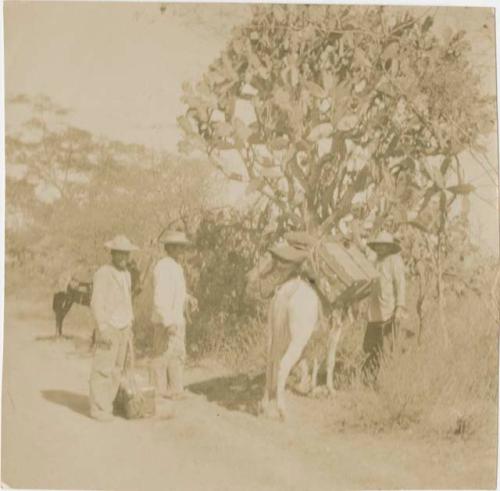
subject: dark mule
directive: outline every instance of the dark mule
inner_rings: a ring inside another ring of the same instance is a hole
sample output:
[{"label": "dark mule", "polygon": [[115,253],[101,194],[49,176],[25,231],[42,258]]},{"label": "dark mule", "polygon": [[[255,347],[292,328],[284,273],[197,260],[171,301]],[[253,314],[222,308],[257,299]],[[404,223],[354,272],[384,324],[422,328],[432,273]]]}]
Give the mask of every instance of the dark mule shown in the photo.
[{"label": "dark mule", "polygon": [[66,291],[59,291],[54,294],[53,299],[52,308],[55,314],[56,322],[56,336],[62,336],[63,332],[63,321],[74,303],[86,306],[90,306],[92,291],[92,283],[72,280],[68,285]]},{"label": "dark mule", "polygon": [[[90,306],[92,294],[92,282],[83,282],[76,279],[72,278],[68,284],[66,290],[56,292],[53,297],[52,308],[54,312],[56,321],[56,336],[60,337],[63,333],[63,321],[74,303],[86,306]],[[128,269],[131,274],[131,278],[132,296],[134,297],[141,292],[140,272],[134,260],[128,262]],[[95,339],[95,331],[92,337],[92,345]]]}]

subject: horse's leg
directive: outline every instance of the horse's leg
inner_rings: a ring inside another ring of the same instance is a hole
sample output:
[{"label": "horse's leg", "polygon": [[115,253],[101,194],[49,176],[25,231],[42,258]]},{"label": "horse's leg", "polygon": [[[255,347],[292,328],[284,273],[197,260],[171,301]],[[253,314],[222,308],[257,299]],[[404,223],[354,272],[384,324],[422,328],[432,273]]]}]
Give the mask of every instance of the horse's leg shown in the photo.
[{"label": "horse's leg", "polygon": [[300,393],[306,394],[309,389],[309,367],[306,358],[302,358],[299,363],[300,375],[300,380],[297,389]]},{"label": "horse's leg", "polygon": [[286,419],[285,390],[286,384],[290,371],[297,362],[307,342],[307,339],[300,338],[298,339],[293,339],[288,348],[279,365],[277,385],[277,399],[276,397],[278,411],[282,420]]},{"label": "horse's leg", "polygon": [[94,347],[96,344],[96,334],[97,336],[96,328],[94,328],[92,332],[91,341],[89,351],[92,351]]},{"label": "horse's leg", "polygon": [[55,316],[56,314],[56,336],[58,336],[58,337],[62,335],[62,325],[64,317],[64,316],[63,312],[59,311],[56,311]]},{"label": "horse's leg", "polygon": [[269,415],[270,405],[270,399],[277,396],[272,394],[275,366],[276,362],[273,358],[272,348],[274,333],[273,313],[274,303],[274,298],[269,307],[268,314],[268,340],[267,349],[266,372],[266,377],[263,396],[260,402],[259,412]]},{"label": "horse's leg", "polygon": [[302,353],[311,335],[314,328],[314,323],[308,328],[304,329],[304,325],[297,324],[295,325],[291,321],[290,326],[291,341],[285,354],[281,360],[278,371],[278,383],[276,397],[276,402],[279,414],[282,420],[286,420],[285,390],[286,384],[290,371],[299,360]]},{"label": "horse's leg", "polygon": [[63,308],[61,315],[62,315],[61,319],[60,326],[59,336],[63,337],[63,323],[65,318],[69,312],[72,306],[73,302],[73,300],[67,297],[66,301]]},{"label": "horse's leg", "polygon": [[290,337],[290,343],[285,353],[280,362],[278,374],[277,401],[277,408],[282,420],[286,418],[285,395],[286,382],[290,371],[300,358],[319,320],[319,300],[316,293],[310,288],[302,288],[288,298],[288,326]]},{"label": "horse's leg", "polygon": [[64,336],[63,335],[63,325],[64,319],[67,313],[67,312],[63,310],[60,314],[58,325],[58,331],[57,335],[60,337]]},{"label": "horse's leg", "polygon": [[317,358],[315,356],[313,363],[312,373],[311,380],[311,392],[314,392],[317,386],[317,380],[319,368],[319,363]]},{"label": "horse's leg", "polygon": [[56,329],[56,336],[60,336],[62,333],[62,324],[65,314],[64,310],[65,306],[66,298],[66,292],[58,292],[54,294],[52,307],[55,315]]},{"label": "horse's leg", "polygon": [[342,330],[341,327],[332,327],[329,333],[328,345],[327,360],[327,377],[326,384],[327,388],[330,393],[334,393],[333,382],[333,375],[335,366],[336,356],[337,349]]},{"label": "horse's leg", "polygon": [[269,352],[266,367],[266,377],[263,396],[260,402],[259,412],[267,415],[269,412],[271,392],[273,364]]}]

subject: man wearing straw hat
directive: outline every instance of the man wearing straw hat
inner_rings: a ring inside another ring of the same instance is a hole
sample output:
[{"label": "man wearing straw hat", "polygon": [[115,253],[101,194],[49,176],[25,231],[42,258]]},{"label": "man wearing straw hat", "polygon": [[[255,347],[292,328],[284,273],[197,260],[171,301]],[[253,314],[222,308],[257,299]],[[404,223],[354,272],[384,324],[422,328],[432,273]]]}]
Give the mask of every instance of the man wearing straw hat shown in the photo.
[{"label": "man wearing straw hat", "polygon": [[184,272],[180,262],[187,246],[191,244],[184,233],[179,231],[168,231],[161,241],[164,248],[164,256],[157,263],[153,272],[154,294],[152,320],[154,332],[153,337],[153,354],[150,366],[150,382],[156,389],[158,394],[166,398],[175,399],[183,397],[184,393],[183,382],[183,370],[185,358],[185,308],[190,299],[187,293]]},{"label": "man wearing straw hat", "polygon": [[377,254],[376,268],[380,274],[374,286],[369,300],[368,317],[368,323],[363,344],[363,348],[367,356],[363,369],[365,376],[377,377],[380,356],[387,343],[392,346],[397,335],[397,328],[400,321],[405,315],[405,268],[401,257],[399,244],[389,232],[382,232],[373,240],[367,244]]},{"label": "man wearing straw hat", "polygon": [[131,284],[131,275],[127,268],[130,252],[138,249],[127,237],[120,235],[105,243],[105,247],[111,251],[111,264],[103,265],[94,275],[91,307],[97,326],[93,361],[90,379],[90,411],[93,418],[103,421],[109,421],[113,419],[113,403],[119,388],[121,376],[125,367],[126,356],[132,333],[133,314]]}]

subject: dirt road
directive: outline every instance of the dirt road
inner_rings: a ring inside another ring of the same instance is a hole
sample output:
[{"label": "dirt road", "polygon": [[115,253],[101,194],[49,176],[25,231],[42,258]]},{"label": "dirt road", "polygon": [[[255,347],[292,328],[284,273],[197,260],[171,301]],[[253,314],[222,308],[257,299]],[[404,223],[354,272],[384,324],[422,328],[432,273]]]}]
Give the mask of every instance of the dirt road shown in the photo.
[{"label": "dirt road", "polygon": [[256,389],[244,376],[233,377],[208,367],[193,367],[187,372],[188,382],[197,396],[175,403],[175,418],[100,423],[88,418],[87,395],[90,356],[86,351],[89,330],[68,321],[69,332],[74,338],[60,341],[52,340],[53,326],[49,304],[36,304],[9,297],[6,303],[2,438],[2,481],[9,486],[19,488],[145,490],[156,489],[195,490],[310,490],[400,488],[495,488],[496,451],[477,444],[458,442],[426,442],[401,433],[382,436],[345,432],[340,433],[329,425],[327,414],[335,408],[335,400],[313,400],[289,395],[291,418],[286,424],[258,418],[246,412]]}]

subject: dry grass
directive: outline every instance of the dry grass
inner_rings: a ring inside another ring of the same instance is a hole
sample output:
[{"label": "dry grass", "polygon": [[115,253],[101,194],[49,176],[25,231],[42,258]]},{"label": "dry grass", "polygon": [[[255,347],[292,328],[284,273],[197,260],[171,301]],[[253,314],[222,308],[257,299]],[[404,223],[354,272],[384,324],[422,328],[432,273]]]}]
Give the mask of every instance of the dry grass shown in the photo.
[{"label": "dry grass", "polygon": [[405,428],[418,427],[419,432],[466,438],[474,436],[496,437],[497,379],[497,329],[495,323],[478,298],[471,297],[450,302],[447,309],[447,319],[451,340],[450,345],[446,348],[437,329],[437,318],[428,319],[426,334],[418,344],[416,340],[404,342],[402,349],[385,357],[382,363],[376,387],[372,388],[363,385],[359,377],[351,386],[347,404],[350,410],[346,425],[385,429],[399,427]]}]

